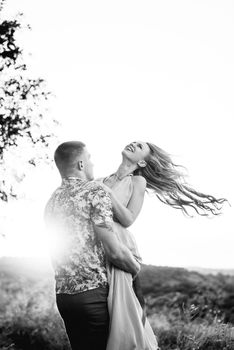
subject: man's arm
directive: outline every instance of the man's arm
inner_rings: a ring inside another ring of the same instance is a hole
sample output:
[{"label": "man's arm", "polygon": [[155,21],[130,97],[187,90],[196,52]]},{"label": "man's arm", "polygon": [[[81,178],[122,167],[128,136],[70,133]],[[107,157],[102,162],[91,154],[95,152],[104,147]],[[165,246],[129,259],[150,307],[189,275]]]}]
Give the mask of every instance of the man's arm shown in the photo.
[{"label": "man's arm", "polygon": [[100,225],[94,225],[94,229],[98,237],[101,241],[104,247],[106,255],[108,259],[112,263],[117,267],[125,271],[131,273],[134,277],[140,270],[140,265],[135,259],[131,251],[119,241],[116,234],[113,229],[112,224]]}]

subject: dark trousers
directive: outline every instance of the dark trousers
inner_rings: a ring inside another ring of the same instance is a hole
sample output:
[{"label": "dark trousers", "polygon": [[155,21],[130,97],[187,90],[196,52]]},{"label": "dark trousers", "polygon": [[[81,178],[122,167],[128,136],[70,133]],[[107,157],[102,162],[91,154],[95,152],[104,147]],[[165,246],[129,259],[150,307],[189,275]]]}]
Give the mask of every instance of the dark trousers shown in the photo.
[{"label": "dark trousers", "polygon": [[72,349],[73,350],[105,350],[107,342],[109,327],[109,316],[107,303],[108,289],[106,288],[98,288],[95,289],[75,294],[57,294],[56,297],[57,306],[61,316],[63,318],[66,330]]}]

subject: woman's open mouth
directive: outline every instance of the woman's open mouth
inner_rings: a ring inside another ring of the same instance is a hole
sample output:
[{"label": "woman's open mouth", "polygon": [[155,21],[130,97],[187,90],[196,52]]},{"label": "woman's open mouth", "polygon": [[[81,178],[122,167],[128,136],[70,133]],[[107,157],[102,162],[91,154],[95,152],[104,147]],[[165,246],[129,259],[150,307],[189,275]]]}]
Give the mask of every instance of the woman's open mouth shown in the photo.
[{"label": "woman's open mouth", "polygon": [[135,149],[133,145],[129,145],[124,148],[130,151],[133,152],[135,151]]}]

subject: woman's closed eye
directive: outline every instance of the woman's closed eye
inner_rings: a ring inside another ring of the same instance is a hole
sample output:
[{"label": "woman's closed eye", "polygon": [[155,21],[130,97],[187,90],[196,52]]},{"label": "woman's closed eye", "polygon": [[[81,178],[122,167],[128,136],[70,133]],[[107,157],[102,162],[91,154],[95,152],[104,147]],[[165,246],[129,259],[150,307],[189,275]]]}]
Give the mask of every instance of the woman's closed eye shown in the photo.
[{"label": "woman's closed eye", "polygon": [[142,150],[143,149],[143,145],[142,144],[135,141],[136,142],[132,142],[137,145],[136,146],[140,148]]}]

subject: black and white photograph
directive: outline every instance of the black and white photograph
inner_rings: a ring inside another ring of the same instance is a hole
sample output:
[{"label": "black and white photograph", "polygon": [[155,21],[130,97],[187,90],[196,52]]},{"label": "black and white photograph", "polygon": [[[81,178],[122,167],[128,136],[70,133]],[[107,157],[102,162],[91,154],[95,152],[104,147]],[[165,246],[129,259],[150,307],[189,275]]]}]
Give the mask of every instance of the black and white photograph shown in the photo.
[{"label": "black and white photograph", "polygon": [[0,0],[0,350],[234,350],[234,184],[234,135],[234,2],[230,0],[140,0],[110,1]]}]

